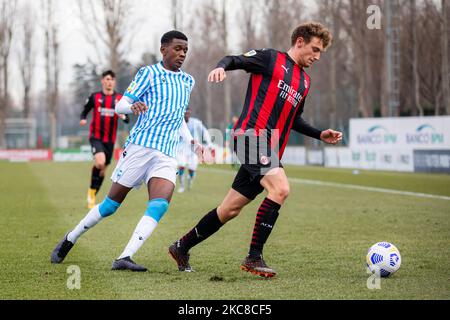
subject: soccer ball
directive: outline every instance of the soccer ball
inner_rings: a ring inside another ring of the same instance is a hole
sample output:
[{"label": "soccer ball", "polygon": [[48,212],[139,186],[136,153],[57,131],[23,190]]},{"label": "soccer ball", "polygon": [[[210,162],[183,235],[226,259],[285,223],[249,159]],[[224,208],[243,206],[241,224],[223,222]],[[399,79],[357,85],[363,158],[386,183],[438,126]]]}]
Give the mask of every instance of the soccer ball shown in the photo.
[{"label": "soccer ball", "polygon": [[371,273],[376,273],[383,277],[387,277],[396,272],[400,268],[401,262],[401,256],[399,250],[392,244],[388,242],[378,242],[371,247],[368,251],[366,258],[367,266]]}]

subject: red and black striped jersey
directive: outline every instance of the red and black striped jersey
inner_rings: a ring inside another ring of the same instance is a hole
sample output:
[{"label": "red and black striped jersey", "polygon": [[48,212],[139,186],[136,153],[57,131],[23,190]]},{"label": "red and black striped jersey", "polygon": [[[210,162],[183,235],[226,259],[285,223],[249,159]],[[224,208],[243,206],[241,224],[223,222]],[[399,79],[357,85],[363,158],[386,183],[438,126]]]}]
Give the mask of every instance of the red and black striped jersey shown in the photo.
[{"label": "red and black striped jersey", "polygon": [[279,158],[281,159],[289,138],[291,129],[320,140],[321,131],[314,128],[301,118],[303,111],[306,97],[311,85],[311,79],[307,74],[287,53],[269,49],[261,50],[253,50],[243,55],[237,56],[227,56],[220,61],[217,67],[221,67],[227,70],[234,70],[241,69],[251,73],[244,106],[241,115],[234,128],[234,135],[241,135],[252,129],[259,137],[261,130],[267,133],[271,149],[278,148]]},{"label": "red and black striped jersey", "polygon": [[[106,95],[102,92],[95,92],[89,97],[80,116],[81,119],[87,119],[87,116],[92,109],[93,112],[90,128],[90,138],[98,139],[105,143],[115,143],[118,124],[118,116],[115,112],[115,107],[122,97],[122,95],[115,92],[111,95]],[[128,116],[125,121],[128,122]]]}]

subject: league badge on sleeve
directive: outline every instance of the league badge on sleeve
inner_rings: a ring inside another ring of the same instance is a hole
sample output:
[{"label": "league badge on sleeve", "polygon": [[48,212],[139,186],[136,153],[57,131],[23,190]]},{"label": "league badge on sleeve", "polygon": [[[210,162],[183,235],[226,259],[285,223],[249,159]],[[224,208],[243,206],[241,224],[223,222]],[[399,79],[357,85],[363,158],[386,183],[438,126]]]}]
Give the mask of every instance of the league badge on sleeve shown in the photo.
[{"label": "league badge on sleeve", "polygon": [[254,50],[252,50],[244,54],[245,57],[251,57],[256,55],[258,53]]},{"label": "league badge on sleeve", "polygon": [[134,80],[130,85],[127,90],[128,93],[131,93],[136,87],[136,83]]}]

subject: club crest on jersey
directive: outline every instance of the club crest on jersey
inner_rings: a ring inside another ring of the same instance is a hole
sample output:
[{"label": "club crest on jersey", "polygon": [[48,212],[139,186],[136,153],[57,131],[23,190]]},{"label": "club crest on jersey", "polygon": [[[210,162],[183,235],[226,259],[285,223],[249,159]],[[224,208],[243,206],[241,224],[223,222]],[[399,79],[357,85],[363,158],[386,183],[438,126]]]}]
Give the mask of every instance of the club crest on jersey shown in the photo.
[{"label": "club crest on jersey", "polygon": [[258,53],[254,50],[252,50],[244,54],[245,57],[251,57],[256,55]]},{"label": "club crest on jersey", "polygon": [[164,84],[166,81],[167,81],[165,77],[162,77],[161,80]]},{"label": "club crest on jersey", "polygon": [[261,164],[264,165],[268,165],[270,163],[270,159],[266,156],[261,154],[260,161]]}]

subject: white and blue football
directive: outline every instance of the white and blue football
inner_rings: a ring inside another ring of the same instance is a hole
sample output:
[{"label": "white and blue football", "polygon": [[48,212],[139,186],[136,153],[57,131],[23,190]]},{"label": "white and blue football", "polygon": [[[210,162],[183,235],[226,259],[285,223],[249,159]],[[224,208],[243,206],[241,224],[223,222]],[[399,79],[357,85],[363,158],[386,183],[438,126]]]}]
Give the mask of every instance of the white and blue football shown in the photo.
[{"label": "white and blue football", "polygon": [[370,272],[378,274],[382,277],[388,277],[394,273],[400,268],[401,264],[401,256],[399,251],[396,246],[388,242],[378,242],[371,247],[368,251],[366,258],[367,266]]}]

